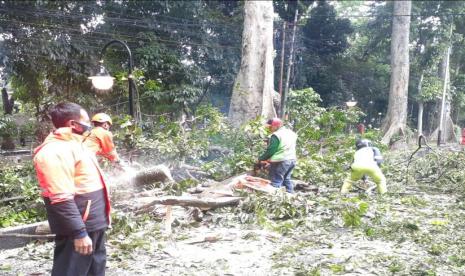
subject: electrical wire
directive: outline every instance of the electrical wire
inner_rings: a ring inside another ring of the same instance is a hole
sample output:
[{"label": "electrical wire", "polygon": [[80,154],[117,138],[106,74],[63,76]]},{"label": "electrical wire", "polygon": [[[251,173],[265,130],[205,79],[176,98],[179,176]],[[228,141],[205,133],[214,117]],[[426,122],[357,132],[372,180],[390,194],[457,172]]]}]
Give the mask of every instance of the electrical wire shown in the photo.
[{"label": "electrical wire", "polygon": [[[179,41],[159,38],[155,38],[156,41],[160,41],[162,42],[175,44],[179,45],[200,46],[211,48],[223,48],[242,49],[238,46],[229,45],[211,44],[212,45],[193,42]],[[46,24],[33,23],[15,20],[9,19],[4,19],[0,18],[0,21],[17,23],[33,25],[40,27],[45,27],[62,30],[65,30],[73,32],[77,32],[82,35],[86,35],[80,30],[71,28],[55,26]],[[130,38],[134,38],[139,40],[143,40],[139,37],[137,37],[123,34],[109,33],[98,31],[92,31],[88,33],[95,34],[107,35],[113,37],[117,36],[121,37]]]},{"label": "electrical wire", "polygon": [[[67,58],[57,58],[54,60],[73,61],[77,63],[82,63],[92,65],[94,65],[94,63],[88,61],[84,61],[75,59]],[[168,70],[170,71],[164,70],[156,69],[156,72],[159,72],[169,74],[177,73],[180,74],[185,74],[187,70]],[[216,80],[222,80],[229,79],[231,78],[225,77],[214,77],[214,75],[211,75],[197,74],[196,77],[205,78],[211,77],[215,79]],[[41,55],[25,53],[24,55],[35,57],[44,57],[48,58],[50,56],[45,55]],[[169,76],[157,76],[157,78],[162,79],[166,79],[171,77],[171,75],[167,75]]]},{"label": "electrical wire", "polygon": [[[105,15],[106,11],[102,11],[102,14],[89,14],[75,15],[69,14],[67,15],[48,10],[48,11],[38,9],[34,10],[21,10],[12,8],[6,9],[4,8],[0,8],[0,11],[7,12],[15,11],[22,14],[28,13],[34,16],[40,15],[45,16],[65,18],[72,19],[90,19],[101,15]],[[138,23],[142,23],[146,24],[148,20],[153,20],[153,18],[130,18],[127,16],[123,17],[118,17],[104,16],[102,20],[120,24],[128,24],[137,26],[142,27],[149,27],[149,26],[137,24]],[[192,23],[164,21],[157,20],[153,22],[156,24],[171,25],[178,27],[176,28],[187,26],[203,26],[207,25],[207,22],[199,23]],[[215,24],[217,23],[208,22],[208,25],[214,28],[220,26],[224,28],[228,28],[231,32],[236,32],[238,27],[228,23],[223,23]],[[80,22],[83,23],[88,23],[86,22]]]},{"label": "electrical wire", "polygon": [[[440,17],[461,16],[465,16],[465,13],[444,12],[432,13],[418,13],[400,14],[375,12],[371,14],[340,14],[336,16],[331,14],[313,14],[307,17],[325,17],[348,18],[370,18],[377,17],[379,18],[386,17],[390,18],[395,17]],[[113,11],[101,10],[102,14],[88,14],[82,13],[82,15],[64,14],[54,10],[43,9],[27,10],[17,9],[9,7],[8,9],[0,7],[1,10],[5,12],[14,11],[24,13],[29,13],[59,17],[78,19],[89,17],[97,15],[101,15],[106,13],[118,15],[124,15]],[[196,21],[182,17],[170,16],[168,15],[152,13],[149,18],[157,17],[166,18],[172,20],[178,20],[184,22],[160,21],[164,24],[176,24],[190,26],[203,25],[203,23],[196,23]],[[131,20],[137,22],[143,22],[148,17],[131,17],[126,14],[124,14],[126,18],[106,16],[109,20]],[[225,22],[221,22],[217,25],[230,26],[234,29],[236,26],[230,23]],[[94,5],[83,5],[83,7],[87,7],[94,8]],[[288,22],[288,26],[292,26],[293,22]],[[210,25],[213,22],[209,22]]]}]

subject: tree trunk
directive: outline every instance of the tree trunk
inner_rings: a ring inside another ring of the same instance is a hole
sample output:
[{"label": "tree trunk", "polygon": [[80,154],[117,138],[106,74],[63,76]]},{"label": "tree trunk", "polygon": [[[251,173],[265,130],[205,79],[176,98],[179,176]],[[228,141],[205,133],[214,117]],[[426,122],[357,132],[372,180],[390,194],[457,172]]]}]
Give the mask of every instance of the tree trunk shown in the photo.
[{"label": "tree trunk", "polygon": [[444,142],[450,141],[455,139],[454,125],[451,116],[451,98],[448,92],[450,79],[449,61],[452,49],[452,44],[451,40],[452,32],[452,24],[450,30],[450,43],[448,48],[446,49],[444,58],[441,60],[439,73],[439,77],[443,79],[443,88],[439,114],[437,119],[438,121],[438,128],[431,134],[430,139],[432,140],[437,139],[437,146]]},{"label": "tree trunk", "polygon": [[0,149],[5,150],[13,150],[15,149],[15,145],[13,137],[10,136],[10,135],[6,135],[2,137],[2,143],[1,141]]},{"label": "tree trunk", "polygon": [[[423,136],[423,118],[424,104],[423,100],[420,99],[418,102],[418,125],[417,123],[418,136],[419,138],[422,134]],[[422,84],[424,77],[424,73],[422,72],[420,76],[419,82],[418,85],[418,95],[421,95],[422,88]]]},{"label": "tree trunk", "polygon": [[[454,119],[454,123],[459,127],[459,118],[461,105],[459,101],[454,101],[453,104],[452,112],[451,117],[455,118]],[[461,66],[461,62],[456,65],[456,69],[454,71],[455,73],[453,77],[456,78],[460,75],[462,64]],[[450,79],[450,76],[449,77]]]},{"label": "tree trunk", "polygon": [[[442,68],[441,72],[443,76],[443,91],[441,108],[439,120],[439,125],[437,143],[438,145],[443,142],[449,141],[453,136],[453,123],[451,127],[450,109],[451,105],[450,100],[450,95],[448,95],[450,77],[449,64],[450,56],[452,49],[452,41],[449,46],[445,53],[445,57],[442,64],[441,63]],[[451,41],[452,29],[452,24],[450,30],[450,39]]]},{"label": "tree trunk", "polygon": [[158,204],[165,205],[189,206],[193,207],[197,207],[205,210],[223,207],[228,206],[233,206],[238,205],[242,197],[233,197],[225,196],[227,197],[209,198],[199,198],[192,196],[184,195],[186,196],[174,196],[154,197],[151,202],[139,207],[137,207],[136,214],[147,213],[154,206]]},{"label": "tree trunk", "polygon": [[[281,100],[283,96],[283,85],[284,67],[285,47],[285,41],[287,25],[287,23],[284,19],[283,23],[282,34],[282,44],[281,53],[280,70],[279,87],[279,91],[280,103],[279,110],[281,110],[281,105],[282,101]],[[279,115],[282,116],[281,112]]]},{"label": "tree trunk", "polygon": [[6,88],[3,88],[2,91],[2,100],[3,104],[4,114],[10,114],[10,116],[13,112],[14,103],[14,99],[12,96],[11,100],[8,96],[8,94]]},{"label": "tree trunk", "polygon": [[418,137],[421,135],[423,135],[423,119],[424,103],[423,101],[419,101],[418,104]]},{"label": "tree trunk", "polygon": [[282,118],[284,118],[286,113],[286,107],[287,99],[289,91],[289,87],[291,71],[291,67],[293,66],[293,56],[296,30],[298,18],[298,10],[296,7],[295,13],[293,29],[291,41],[291,45],[288,63],[287,71],[285,88],[281,99],[281,110],[280,114]]},{"label": "tree trunk", "polygon": [[394,1],[391,47],[391,73],[389,97],[388,108],[386,116],[384,120],[382,129],[384,134],[382,142],[386,144],[390,143],[392,136],[399,134],[405,137],[405,131],[407,120],[408,88],[409,72],[409,42],[410,20],[410,16],[405,16],[410,14],[411,8],[411,1]]},{"label": "tree trunk", "polygon": [[147,185],[152,184],[155,182],[157,182],[174,181],[170,172],[169,168],[164,165],[159,165],[152,167],[148,168],[144,168],[143,170],[136,172],[135,172],[129,180],[136,185]]},{"label": "tree trunk", "polygon": [[229,112],[229,118],[234,126],[239,126],[244,123],[259,116],[263,116],[268,118],[277,116],[273,106],[274,81],[273,46],[273,20],[274,14],[272,1],[245,1],[244,7],[245,11],[244,22],[244,28],[242,38],[242,51],[241,66],[234,85]]}]

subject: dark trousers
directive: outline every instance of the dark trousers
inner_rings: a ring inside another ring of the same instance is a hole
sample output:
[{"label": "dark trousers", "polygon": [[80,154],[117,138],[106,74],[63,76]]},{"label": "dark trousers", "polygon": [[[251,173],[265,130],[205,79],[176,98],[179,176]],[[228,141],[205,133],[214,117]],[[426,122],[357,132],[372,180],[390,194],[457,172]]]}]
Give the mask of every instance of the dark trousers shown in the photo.
[{"label": "dark trousers", "polygon": [[286,191],[290,193],[294,192],[293,185],[291,178],[292,170],[294,169],[296,162],[295,160],[286,160],[281,162],[271,162],[270,167],[269,173],[270,175],[271,185],[277,188],[279,188],[284,185],[286,187]]},{"label": "dark trousers", "polygon": [[105,230],[104,229],[97,231],[88,233],[88,234],[92,241],[93,245],[93,253],[90,255],[82,255],[76,252],[74,248],[74,239],[69,237],[57,236],[55,240],[54,260],[53,261],[52,276],[101,276],[105,275],[106,258],[105,237]]}]

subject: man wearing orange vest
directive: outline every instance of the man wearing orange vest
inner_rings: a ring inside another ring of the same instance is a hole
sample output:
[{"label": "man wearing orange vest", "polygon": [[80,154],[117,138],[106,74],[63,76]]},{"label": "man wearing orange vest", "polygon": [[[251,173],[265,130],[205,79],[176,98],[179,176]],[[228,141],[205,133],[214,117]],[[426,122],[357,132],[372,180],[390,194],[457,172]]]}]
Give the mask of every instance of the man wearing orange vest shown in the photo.
[{"label": "man wearing orange vest", "polygon": [[50,112],[51,118],[56,130],[49,134],[43,143],[35,149],[33,161],[47,212],[48,220],[52,233],[56,233],[52,276],[73,275],[105,275],[106,256],[105,239],[105,231],[110,223],[110,204],[106,184],[101,170],[95,157],[83,143],[83,134],[90,129],[88,113],[80,106],[74,103],[60,103],[52,108]]},{"label": "man wearing orange vest", "polygon": [[108,114],[102,113],[96,113],[92,118],[92,123],[94,127],[91,131],[90,135],[86,138],[85,143],[96,155],[106,158],[112,162],[118,163],[120,160],[113,142],[113,135],[109,130],[112,124],[112,120]]}]

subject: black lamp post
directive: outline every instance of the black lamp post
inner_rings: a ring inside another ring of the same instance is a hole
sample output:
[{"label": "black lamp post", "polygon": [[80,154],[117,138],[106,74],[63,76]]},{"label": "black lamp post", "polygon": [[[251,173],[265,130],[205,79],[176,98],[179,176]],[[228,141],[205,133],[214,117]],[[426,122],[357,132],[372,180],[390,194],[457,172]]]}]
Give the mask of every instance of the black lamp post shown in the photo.
[{"label": "black lamp post", "polygon": [[131,51],[126,43],[122,41],[118,40],[112,40],[105,45],[102,50],[100,56],[100,68],[99,73],[94,76],[89,77],[91,80],[93,85],[96,89],[103,90],[109,90],[113,85],[113,80],[114,78],[109,75],[107,71],[103,65],[103,57],[107,48],[111,45],[116,43],[122,45],[126,49],[128,53],[129,65],[128,80],[129,90],[129,100],[128,98],[129,106],[129,115],[134,117],[134,107],[133,103],[134,99],[133,80],[132,71],[133,73],[133,59]]}]

